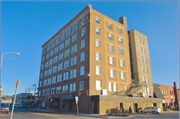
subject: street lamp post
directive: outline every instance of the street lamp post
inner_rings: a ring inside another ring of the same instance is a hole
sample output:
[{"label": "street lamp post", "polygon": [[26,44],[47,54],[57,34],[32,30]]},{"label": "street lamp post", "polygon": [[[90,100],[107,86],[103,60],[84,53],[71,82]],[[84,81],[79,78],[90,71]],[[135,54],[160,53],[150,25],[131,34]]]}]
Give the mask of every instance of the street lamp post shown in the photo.
[{"label": "street lamp post", "polygon": [[[7,53],[2,53],[0,65],[0,75],[1,73],[1,69],[3,58],[4,55],[10,53],[18,55],[20,55],[20,53],[14,52],[5,52]],[[0,76],[0,86],[1,84],[1,74]],[[1,90],[0,92],[0,97],[1,97]],[[0,110],[1,110],[1,104],[0,106]],[[1,98],[0,98],[0,102],[1,102]],[[2,112],[0,112],[0,113],[1,113]]]}]

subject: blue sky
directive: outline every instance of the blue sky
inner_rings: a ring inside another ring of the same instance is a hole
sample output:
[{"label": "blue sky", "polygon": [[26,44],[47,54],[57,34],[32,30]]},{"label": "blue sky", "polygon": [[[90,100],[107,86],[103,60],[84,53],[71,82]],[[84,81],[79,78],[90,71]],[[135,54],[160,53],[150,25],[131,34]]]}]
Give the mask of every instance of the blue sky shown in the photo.
[{"label": "blue sky", "polygon": [[148,37],[148,41],[150,54],[151,66],[153,81],[155,83],[163,84],[172,86],[175,80],[179,85],[179,10],[178,1],[168,2],[169,1],[159,2],[152,2],[148,1],[144,2],[140,1],[136,2],[129,1],[125,2],[121,1],[105,2],[97,2],[93,1],[89,2],[82,1],[76,2],[67,1],[67,2],[58,1],[52,2],[45,1],[39,2],[35,1],[27,2],[11,2],[1,1],[1,53],[10,52],[17,52],[21,53],[20,57],[14,54],[8,54],[4,55],[2,66],[1,77],[1,81],[3,82],[4,90],[4,94],[10,95],[14,94],[15,90],[15,80],[21,80],[21,86],[18,90],[18,93],[25,92],[25,89],[32,86],[34,83],[38,84],[40,69],[41,58],[42,50],[41,46],[76,15],[85,7],[89,4],[88,3],[92,5],[92,8],[96,10],[117,21],[118,21],[119,17],[124,16],[127,18],[128,30],[132,30],[134,28]]}]

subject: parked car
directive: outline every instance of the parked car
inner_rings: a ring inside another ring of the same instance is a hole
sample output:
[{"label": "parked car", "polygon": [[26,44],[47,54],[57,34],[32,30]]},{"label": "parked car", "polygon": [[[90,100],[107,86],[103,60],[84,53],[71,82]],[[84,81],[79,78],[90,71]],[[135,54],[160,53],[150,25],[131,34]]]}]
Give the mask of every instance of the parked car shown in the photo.
[{"label": "parked car", "polygon": [[142,114],[144,113],[144,114],[148,113],[159,114],[161,111],[161,109],[157,107],[147,107],[143,109],[139,112]]},{"label": "parked car", "polygon": [[1,103],[1,112],[4,112],[8,114],[9,112],[9,106],[7,104]]}]

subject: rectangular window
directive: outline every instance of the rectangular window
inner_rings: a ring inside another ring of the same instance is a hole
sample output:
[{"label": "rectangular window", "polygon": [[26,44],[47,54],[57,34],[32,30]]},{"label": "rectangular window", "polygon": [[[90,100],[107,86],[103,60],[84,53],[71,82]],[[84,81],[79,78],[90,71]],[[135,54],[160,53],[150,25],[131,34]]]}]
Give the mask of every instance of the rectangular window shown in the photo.
[{"label": "rectangular window", "polygon": [[109,33],[109,39],[112,40],[113,40],[113,34],[111,33]]},{"label": "rectangular window", "polygon": [[101,81],[100,80],[96,80],[96,90],[101,90]]},{"label": "rectangular window", "polygon": [[85,26],[81,31],[81,36],[84,36],[85,34]]},{"label": "rectangular window", "polygon": [[96,40],[96,47],[99,47],[100,49],[101,45],[101,41],[97,39]]},{"label": "rectangular window", "polygon": [[76,31],[78,28],[78,22],[76,25]]},{"label": "rectangular window", "polygon": [[109,29],[112,29],[113,25],[112,27],[112,23],[109,22],[108,25]]},{"label": "rectangular window", "polygon": [[110,44],[109,43],[109,48],[110,52],[114,52],[114,46]]},{"label": "rectangular window", "polygon": [[66,72],[66,80],[69,79],[69,72]]},{"label": "rectangular window", "polygon": [[68,30],[66,33],[66,37],[68,37]]},{"label": "rectangular window", "polygon": [[96,23],[100,24],[100,18],[96,17]]},{"label": "rectangular window", "polygon": [[100,52],[96,52],[96,59],[97,61],[101,61],[101,53]]},{"label": "rectangular window", "polygon": [[74,46],[72,46],[71,50],[71,54],[75,53],[74,52]]},{"label": "rectangular window", "polygon": [[66,85],[66,93],[68,90],[68,85]]},{"label": "rectangular window", "polygon": [[63,87],[63,92],[64,94],[66,89],[64,88],[66,88],[64,84]]},{"label": "rectangular window", "polygon": [[73,66],[74,62],[74,58],[71,58],[71,66]]},{"label": "rectangular window", "polygon": [[49,57],[49,52],[46,56],[46,61]]},{"label": "rectangular window", "polygon": [[64,73],[63,76],[63,80],[66,80],[66,73]]},{"label": "rectangular window", "polygon": [[73,83],[73,91],[76,91],[76,83]]},{"label": "rectangular window", "polygon": [[150,88],[147,88],[148,95],[149,94],[151,94],[151,92]]},{"label": "rectangular window", "polygon": [[74,57],[74,65],[77,64],[77,57],[78,56]]},{"label": "rectangular window", "polygon": [[65,32],[63,35],[63,41],[65,38]]},{"label": "rectangular window", "polygon": [[143,50],[144,54],[146,54],[146,51],[144,47]]},{"label": "rectangular window", "polygon": [[101,66],[96,65],[96,75],[101,75]]},{"label": "rectangular window", "polygon": [[140,51],[142,54],[142,47],[140,47]]},{"label": "rectangular window", "polygon": [[144,66],[142,66],[142,71],[144,74]]},{"label": "rectangular window", "polygon": [[147,63],[147,60],[144,56],[144,62]]},{"label": "rectangular window", "polygon": [[77,52],[77,44],[74,46],[75,48],[74,52]]},{"label": "rectangular window", "polygon": [[145,77],[143,77],[143,83],[146,83]]},{"label": "rectangular window", "polygon": [[120,36],[119,38],[119,43],[122,44],[123,44],[123,40]]},{"label": "rectangular window", "polygon": [[123,79],[124,81],[125,77],[125,72],[121,71],[121,79]]},{"label": "rectangular window", "polygon": [[81,41],[81,49],[85,47],[85,39]]},{"label": "rectangular window", "polygon": [[69,60],[66,61],[67,63],[66,69],[67,68],[69,67]]},{"label": "rectangular window", "polygon": [[120,60],[120,66],[123,67],[124,67],[124,60]]},{"label": "rectangular window", "polygon": [[61,83],[62,79],[62,74],[60,74],[59,76],[59,80]]},{"label": "rectangular window", "polygon": [[142,40],[142,44],[145,45],[145,43],[143,39]]},{"label": "rectangular window", "polygon": [[145,67],[145,72],[148,73],[148,69],[149,68]]},{"label": "rectangular window", "polygon": [[100,28],[96,27],[96,34],[99,35],[100,35]]},{"label": "rectangular window", "polygon": [[110,56],[110,64],[114,65],[114,57]]},{"label": "rectangular window", "polygon": [[114,92],[117,92],[117,83],[113,83],[114,85]]},{"label": "rectangular window", "polygon": [[75,36],[75,41],[78,40],[78,33],[76,33]]},{"label": "rectangular window", "polygon": [[50,44],[47,48],[47,53],[50,49]]},{"label": "rectangular window", "polygon": [[109,82],[109,91],[112,91],[112,82]]},{"label": "rectangular window", "polygon": [[70,78],[73,78],[73,70],[71,70],[70,74]]},{"label": "rectangular window", "polygon": [[65,70],[67,65],[66,64],[66,60],[64,63],[64,68]]},{"label": "rectangular window", "polygon": [[150,78],[146,77],[146,83],[149,84],[149,79]]},{"label": "rectangular window", "polygon": [[53,73],[56,73],[57,71],[57,66],[53,67]]},{"label": "rectangular window", "polygon": [[143,56],[141,56],[141,62],[145,62],[143,60]]},{"label": "rectangular window", "polygon": [[41,78],[43,78],[43,73],[41,73]]},{"label": "rectangular window", "polygon": [[73,27],[73,32],[75,32],[75,24]]},{"label": "rectangular window", "polygon": [[84,90],[84,81],[81,81],[80,84],[80,90]]},{"label": "rectangular window", "polygon": [[85,66],[81,66],[80,69],[80,75],[84,75],[85,73]]},{"label": "rectangular window", "polygon": [[67,56],[71,55],[70,54],[70,49],[68,49]]},{"label": "rectangular window", "polygon": [[139,43],[141,43],[141,38],[139,38]]},{"label": "rectangular window", "polygon": [[124,51],[121,47],[120,50],[120,55],[124,55]]},{"label": "rectangular window", "polygon": [[70,92],[72,92],[72,84],[70,84]]},{"label": "rectangular window", "polygon": [[71,27],[69,30],[69,35],[71,35]]},{"label": "rectangular window", "polygon": [[75,36],[73,34],[72,39],[72,44],[75,40]]},{"label": "rectangular window", "polygon": [[115,77],[115,70],[114,69],[110,69],[110,77],[113,78]]},{"label": "rectangular window", "polygon": [[61,93],[61,86],[59,86],[59,93]]},{"label": "rectangular window", "polygon": [[85,18],[83,18],[82,21],[82,25],[86,24],[85,23]]},{"label": "rectangular window", "polygon": [[118,27],[118,33],[122,34],[122,28]]},{"label": "rectangular window", "polygon": [[85,60],[85,52],[84,52],[82,53],[81,54],[81,62]]},{"label": "rectangular window", "polygon": [[42,81],[40,81],[40,87],[42,87]]}]

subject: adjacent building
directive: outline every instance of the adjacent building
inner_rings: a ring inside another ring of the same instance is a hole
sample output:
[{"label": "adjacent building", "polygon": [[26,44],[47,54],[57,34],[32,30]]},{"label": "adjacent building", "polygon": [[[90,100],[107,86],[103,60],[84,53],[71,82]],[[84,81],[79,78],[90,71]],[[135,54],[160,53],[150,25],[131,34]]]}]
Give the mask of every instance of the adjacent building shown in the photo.
[{"label": "adjacent building", "polygon": [[149,106],[162,106],[162,99],[157,98],[153,99],[153,88],[151,72],[150,61],[147,37],[134,29],[128,32],[126,17],[123,16],[119,18],[119,22],[116,21],[93,9],[89,4],[52,37],[42,45],[42,58],[40,70],[39,86],[38,91],[40,107],[43,108],[48,108],[72,111],[76,111],[75,95],[79,97],[78,103],[80,112],[91,113],[109,113],[112,108],[123,108],[127,111],[131,105],[134,112],[137,112],[138,108]]}]

